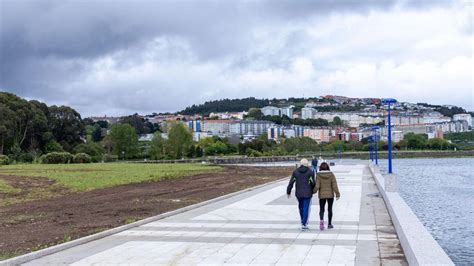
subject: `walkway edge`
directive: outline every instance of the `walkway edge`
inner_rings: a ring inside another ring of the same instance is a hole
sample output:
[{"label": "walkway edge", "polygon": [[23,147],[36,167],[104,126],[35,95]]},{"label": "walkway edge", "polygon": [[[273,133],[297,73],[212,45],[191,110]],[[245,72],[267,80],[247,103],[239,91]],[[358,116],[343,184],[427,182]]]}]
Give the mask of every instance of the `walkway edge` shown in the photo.
[{"label": "walkway edge", "polygon": [[139,221],[103,231],[92,235],[86,236],[81,238],[57,245],[9,259],[0,262],[0,266],[18,265],[49,255],[80,245],[112,235],[126,230],[159,220],[178,214],[182,213],[207,205],[220,201],[270,185],[283,181],[288,178],[284,178],[278,180],[252,187],[215,198],[168,212],[147,218]]},{"label": "walkway edge", "polygon": [[449,257],[423,225],[403,199],[397,192],[385,192],[385,180],[377,166],[369,163],[369,168],[382,195],[386,204],[404,252],[409,265],[455,265]]}]

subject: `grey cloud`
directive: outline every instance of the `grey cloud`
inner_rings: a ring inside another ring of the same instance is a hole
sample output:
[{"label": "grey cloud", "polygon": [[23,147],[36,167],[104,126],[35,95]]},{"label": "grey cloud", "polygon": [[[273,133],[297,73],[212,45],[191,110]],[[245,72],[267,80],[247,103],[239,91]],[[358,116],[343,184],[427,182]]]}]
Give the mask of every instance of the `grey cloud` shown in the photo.
[{"label": "grey cloud", "polygon": [[[256,68],[286,68],[294,57],[303,56],[311,45],[305,42],[306,32],[295,30],[282,38],[282,45],[271,50],[256,50],[252,30],[264,27],[274,29],[283,28],[292,22],[303,22],[314,16],[324,17],[328,14],[357,12],[365,13],[371,10],[389,9],[398,6],[410,8],[421,8],[442,4],[448,1],[398,1],[394,0],[346,1],[323,0],[315,1],[304,0],[223,1],[206,0],[202,1],[107,1],[64,1],[60,0],[26,1],[0,0],[0,90],[8,90],[27,97],[36,98],[49,102],[59,103],[62,99],[71,104],[75,103],[83,110],[99,109],[105,96],[112,111],[116,107],[123,110],[177,110],[171,103],[158,99],[161,105],[158,109],[152,99],[161,93],[167,93],[182,104],[181,94],[192,85],[159,84],[156,80],[135,83],[138,88],[133,88],[129,85],[121,85],[94,87],[90,84],[70,86],[89,74],[95,60],[113,55],[118,68],[126,69],[146,61],[189,61],[202,63],[217,62],[224,68],[235,69]],[[269,36],[268,42],[276,41],[278,36]],[[65,91],[65,87],[74,87],[76,91]],[[132,92],[143,89],[141,96]],[[159,50],[152,53],[143,52],[149,50]],[[220,91],[213,87],[208,91]],[[144,90],[148,87],[153,93]],[[189,99],[187,103],[198,99]]]}]

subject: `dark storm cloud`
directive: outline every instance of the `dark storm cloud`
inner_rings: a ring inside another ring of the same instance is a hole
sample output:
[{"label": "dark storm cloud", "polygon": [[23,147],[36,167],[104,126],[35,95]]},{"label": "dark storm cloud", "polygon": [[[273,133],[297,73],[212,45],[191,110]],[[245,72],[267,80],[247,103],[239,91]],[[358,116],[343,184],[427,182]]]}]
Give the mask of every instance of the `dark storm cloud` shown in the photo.
[{"label": "dark storm cloud", "polygon": [[[193,56],[200,62],[216,61],[233,54],[233,59],[226,65],[230,67],[244,68],[251,64],[256,64],[261,68],[286,64],[292,58],[301,54],[309,44],[305,44],[305,32],[293,31],[285,39],[280,49],[276,49],[272,55],[252,50],[257,45],[251,35],[253,29],[265,25],[276,28],[283,27],[290,22],[301,21],[314,16],[323,16],[327,14],[352,12],[365,13],[371,10],[388,9],[398,6],[412,8],[422,8],[433,5],[444,4],[449,1],[406,1],[384,0],[360,1],[351,0],[347,1],[328,0],[310,1],[295,0],[291,1],[216,1],[212,0],[196,1],[69,1],[60,0],[26,1],[0,0],[0,90],[6,90],[28,97],[41,99],[45,101],[59,102],[63,99],[72,105],[76,102],[85,107],[87,101],[101,101],[93,98],[88,100],[87,94],[77,94],[81,89],[79,84],[74,87],[78,90],[72,93],[64,90],[64,85],[77,80],[90,71],[95,61],[112,54],[122,52],[117,56],[119,64],[139,64],[146,59],[141,57],[148,44],[157,38],[164,42],[168,39],[182,39],[189,47],[168,48],[174,46],[163,44],[167,51],[159,54],[155,61],[176,59]],[[114,94],[114,108],[122,101],[119,97],[126,97],[126,91],[116,95],[110,86],[103,86],[103,95]],[[137,84],[143,89],[158,86],[145,82]],[[140,105],[140,95],[134,95],[134,108]],[[168,84],[160,87],[173,91],[173,87]],[[153,104],[147,102],[147,109],[151,109]],[[85,86],[82,90],[89,91]]]}]

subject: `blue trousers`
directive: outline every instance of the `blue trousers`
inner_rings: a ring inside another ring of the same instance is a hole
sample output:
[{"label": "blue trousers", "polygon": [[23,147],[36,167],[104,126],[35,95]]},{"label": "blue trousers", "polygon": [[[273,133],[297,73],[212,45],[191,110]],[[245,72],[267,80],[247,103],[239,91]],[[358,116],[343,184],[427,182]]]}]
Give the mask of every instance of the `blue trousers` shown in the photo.
[{"label": "blue trousers", "polygon": [[309,216],[311,201],[311,197],[309,198],[305,198],[299,197],[298,200],[298,204],[301,221],[302,226],[303,225],[307,225],[308,220]]}]

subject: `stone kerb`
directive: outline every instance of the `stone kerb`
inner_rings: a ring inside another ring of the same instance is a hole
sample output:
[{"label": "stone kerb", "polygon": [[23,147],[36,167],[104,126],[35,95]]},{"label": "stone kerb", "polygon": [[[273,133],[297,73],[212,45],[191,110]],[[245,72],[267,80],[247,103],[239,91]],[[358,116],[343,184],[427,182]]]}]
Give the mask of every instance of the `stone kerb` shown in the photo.
[{"label": "stone kerb", "polygon": [[[455,265],[449,257],[423,225],[396,190],[395,181],[395,176],[390,176],[388,181],[381,173],[377,166],[370,164],[369,167],[380,191],[385,201],[388,210],[399,238],[407,260],[410,265]],[[385,189],[387,187],[389,191]]]}]

